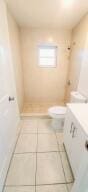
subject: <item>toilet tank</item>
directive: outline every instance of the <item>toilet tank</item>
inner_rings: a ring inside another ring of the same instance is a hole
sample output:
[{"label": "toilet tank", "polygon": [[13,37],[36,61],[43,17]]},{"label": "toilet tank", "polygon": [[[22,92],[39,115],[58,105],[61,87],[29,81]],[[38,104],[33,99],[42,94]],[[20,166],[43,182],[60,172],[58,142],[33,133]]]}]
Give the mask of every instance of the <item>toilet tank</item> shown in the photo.
[{"label": "toilet tank", "polygon": [[86,103],[87,101],[87,99],[78,92],[71,92],[71,102],[74,103]]}]

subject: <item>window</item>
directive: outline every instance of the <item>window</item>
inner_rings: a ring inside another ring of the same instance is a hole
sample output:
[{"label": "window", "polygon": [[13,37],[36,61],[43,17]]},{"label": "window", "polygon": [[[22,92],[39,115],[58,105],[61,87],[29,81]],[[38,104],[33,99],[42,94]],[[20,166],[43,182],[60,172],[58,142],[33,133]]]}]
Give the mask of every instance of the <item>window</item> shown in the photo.
[{"label": "window", "polygon": [[56,67],[56,60],[57,58],[56,59],[57,55],[57,47],[55,46],[50,45],[52,46],[49,45],[42,45],[40,46],[39,47],[39,66],[42,67]]}]

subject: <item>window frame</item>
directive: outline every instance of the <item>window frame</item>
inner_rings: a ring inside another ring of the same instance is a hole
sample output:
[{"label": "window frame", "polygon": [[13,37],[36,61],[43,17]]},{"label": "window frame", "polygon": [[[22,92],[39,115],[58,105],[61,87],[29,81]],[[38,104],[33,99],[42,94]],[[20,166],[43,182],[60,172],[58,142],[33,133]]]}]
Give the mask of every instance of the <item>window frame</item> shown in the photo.
[{"label": "window frame", "polygon": [[[57,51],[58,47],[55,45],[47,44],[49,45],[45,44],[40,44],[38,47],[38,66],[41,68],[56,68],[57,66]],[[55,50],[55,57],[44,57],[40,57],[40,49],[44,48],[42,49],[46,48],[44,49],[50,49],[48,48],[53,49]],[[49,65],[45,64],[47,65],[43,65],[40,63],[40,59],[43,58],[48,58],[53,59],[51,58],[55,59],[55,61],[54,65]]]}]

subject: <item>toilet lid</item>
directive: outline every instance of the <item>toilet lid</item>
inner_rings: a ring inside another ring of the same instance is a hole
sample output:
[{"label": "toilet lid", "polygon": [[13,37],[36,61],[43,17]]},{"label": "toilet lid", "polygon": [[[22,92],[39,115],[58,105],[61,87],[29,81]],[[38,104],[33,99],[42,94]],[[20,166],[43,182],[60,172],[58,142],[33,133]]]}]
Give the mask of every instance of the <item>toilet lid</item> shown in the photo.
[{"label": "toilet lid", "polygon": [[49,111],[51,113],[59,115],[62,115],[66,113],[66,107],[55,106],[55,107],[50,108]]}]

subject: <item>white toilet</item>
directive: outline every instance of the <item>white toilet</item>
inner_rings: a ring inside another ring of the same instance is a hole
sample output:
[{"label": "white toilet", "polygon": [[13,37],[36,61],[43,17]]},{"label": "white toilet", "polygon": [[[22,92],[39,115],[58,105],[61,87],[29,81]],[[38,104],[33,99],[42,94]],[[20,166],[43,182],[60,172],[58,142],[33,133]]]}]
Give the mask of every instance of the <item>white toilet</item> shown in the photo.
[{"label": "white toilet", "polygon": [[[66,112],[66,107],[60,106],[55,106],[50,108],[49,107],[48,112],[49,115],[52,119],[52,127],[55,129],[59,130],[63,130],[64,121]],[[71,102],[74,103],[85,103],[86,102],[86,98],[79,93],[77,92],[71,92]]]}]

